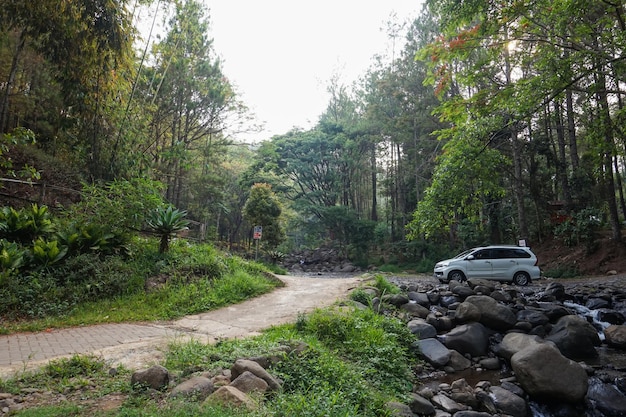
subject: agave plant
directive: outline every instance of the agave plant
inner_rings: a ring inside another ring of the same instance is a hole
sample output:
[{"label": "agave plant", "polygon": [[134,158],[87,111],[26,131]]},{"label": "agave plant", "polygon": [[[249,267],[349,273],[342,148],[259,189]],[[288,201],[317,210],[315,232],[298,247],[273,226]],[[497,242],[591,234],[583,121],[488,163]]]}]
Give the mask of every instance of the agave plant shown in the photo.
[{"label": "agave plant", "polygon": [[183,210],[179,210],[170,205],[168,207],[155,210],[147,219],[147,224],[160,238],[159,252],[164,253],[168,251],[170,239],[178,232],[188,229],[189,222],[185,219],[187,212]]}]

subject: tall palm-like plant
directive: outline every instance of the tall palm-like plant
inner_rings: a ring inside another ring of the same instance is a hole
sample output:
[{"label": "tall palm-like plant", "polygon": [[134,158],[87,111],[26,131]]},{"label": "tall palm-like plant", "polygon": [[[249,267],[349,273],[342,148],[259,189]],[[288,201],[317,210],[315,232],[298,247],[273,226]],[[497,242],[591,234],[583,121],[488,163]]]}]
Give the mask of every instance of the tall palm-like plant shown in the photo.
[{"label": "tall palm-like plant", "polygon": [[189,229],[188,228],[189,221],[185,219],[187,212],[183,210],[179,210],[170,205],[165,208],[160,208],[151,213],[147,220],[148,225],[156,234],[160,236],[160,241],[159,252],[164,253],[168,251],[170,239],[178,232]]}]

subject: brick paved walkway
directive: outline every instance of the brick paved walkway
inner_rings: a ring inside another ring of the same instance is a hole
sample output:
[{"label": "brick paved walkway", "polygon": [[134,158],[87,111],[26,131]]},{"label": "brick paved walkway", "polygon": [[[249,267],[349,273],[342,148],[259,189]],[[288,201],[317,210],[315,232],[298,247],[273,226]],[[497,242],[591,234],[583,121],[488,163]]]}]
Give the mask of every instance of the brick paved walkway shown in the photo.
[{"label": "brick paved walkway", "polygon": [[52,330],[43,332],[0,335],[0,378],[6,378],[20,371],[40,366],[52,359],[79,354],[92,354],[100,355],[113,364],[122,364],[134,370],[158,358],[158,353],[167,343],[182,337],[194,338],[210,344],[216,340],[251,336],[270,326],[296,320],[298,314],[329,305],[346,294],[360,280],[356,278],[313,278],[281,277],[286,286],[251,300],[221,309],[182,318],[173,322],[160,324],[107,324]]},{"label": "brick paved walkway", "polygon": [[51,358],[75,354],[84,354],[96,351],[107,347],[165,337],[168,332],[166,328],[148,325],[124,324],[105,324],[85,327],[80,327],[65,329],[53,329],[49,331],[34,333],[24,333],[0,336],[0,368],[22,365],[26,362],[36,362]]}]

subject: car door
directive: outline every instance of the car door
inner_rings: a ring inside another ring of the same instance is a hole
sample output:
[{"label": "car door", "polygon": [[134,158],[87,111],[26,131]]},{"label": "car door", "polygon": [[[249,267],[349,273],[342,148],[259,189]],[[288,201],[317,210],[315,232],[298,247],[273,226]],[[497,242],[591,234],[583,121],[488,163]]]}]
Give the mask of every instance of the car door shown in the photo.
[{"label": "car door", "polygon": [[467,263],[466,272],[467,278],[492,278],[492,249],[480,249],[470,255],[471,259],[467,259]]},{"label": "car door", "polygon": [[511,280],[513,275],[512,271],[517,264],[517,260],[514,255],[513,250],[505,248],[498,248],[492,250],[493,254],[492,267],[492,275],[494,279],[501,280]]}]

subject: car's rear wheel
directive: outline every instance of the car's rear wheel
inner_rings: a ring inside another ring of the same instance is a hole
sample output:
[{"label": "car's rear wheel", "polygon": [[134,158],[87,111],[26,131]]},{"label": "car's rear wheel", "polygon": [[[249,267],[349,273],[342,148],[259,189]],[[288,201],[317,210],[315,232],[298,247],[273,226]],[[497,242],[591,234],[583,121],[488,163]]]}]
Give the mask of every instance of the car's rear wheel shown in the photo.
[{"label": "car's rear wheel", "polygon": [[530,281],[530,276],[525,272],[519,271],[521,272],[516,272],[514,276],[513,277],[513,283],[520,286],[525,286],[529,284],[531,280]]},{"label": "car's rear wheel", "polygon": [[454,280],[460,282],[462,282],[466,280],[466,278],[462,271],[456,270],[452,271],[448,274],[449,281],[450,280]]}]

